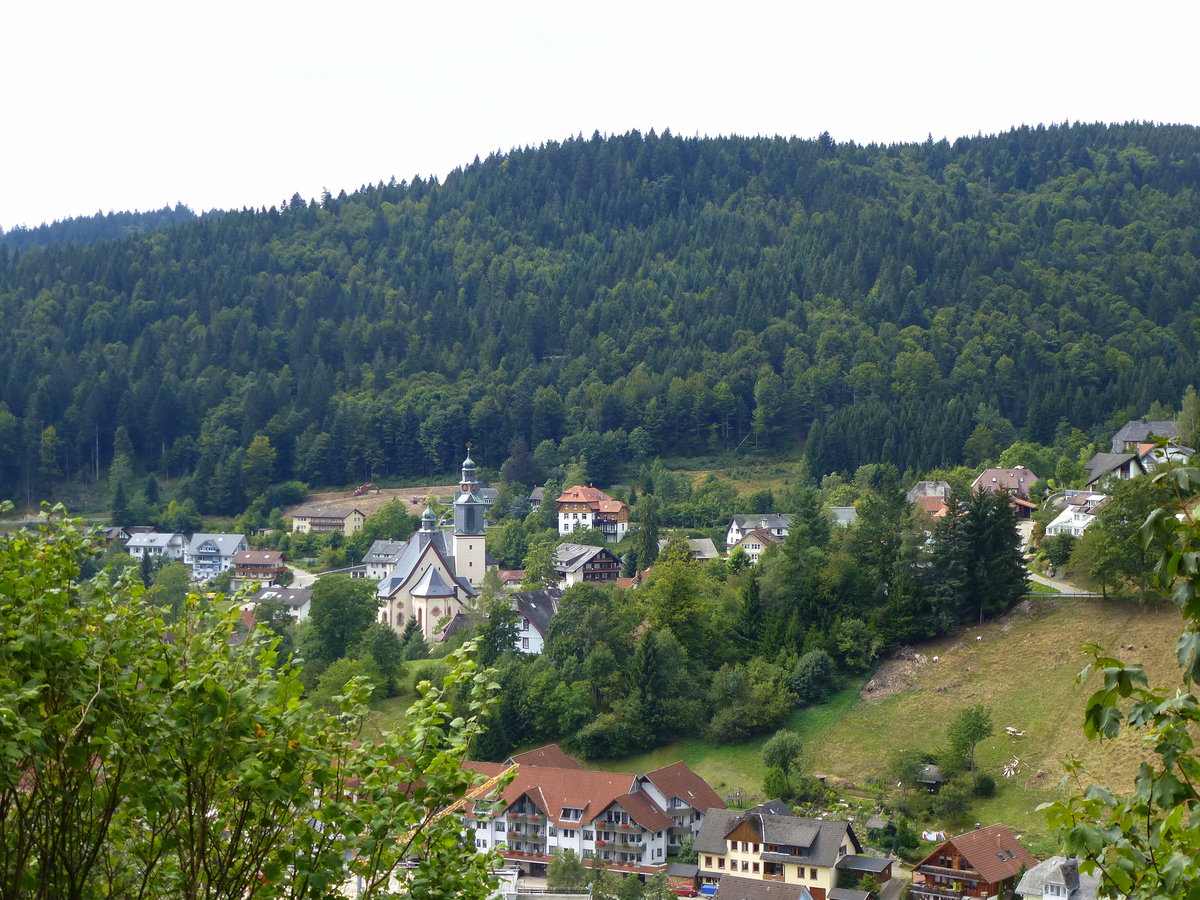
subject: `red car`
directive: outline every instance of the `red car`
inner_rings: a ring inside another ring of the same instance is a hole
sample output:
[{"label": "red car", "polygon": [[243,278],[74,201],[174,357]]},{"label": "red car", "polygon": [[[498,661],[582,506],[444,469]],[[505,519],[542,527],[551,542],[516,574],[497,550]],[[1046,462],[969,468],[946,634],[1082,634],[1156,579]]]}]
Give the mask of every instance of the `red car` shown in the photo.
[{"label": "red car", "polygon": [[690,898],[698,896],[698,892],[693,884],[681,884],[675,886],[673,889],[677,896]]}]

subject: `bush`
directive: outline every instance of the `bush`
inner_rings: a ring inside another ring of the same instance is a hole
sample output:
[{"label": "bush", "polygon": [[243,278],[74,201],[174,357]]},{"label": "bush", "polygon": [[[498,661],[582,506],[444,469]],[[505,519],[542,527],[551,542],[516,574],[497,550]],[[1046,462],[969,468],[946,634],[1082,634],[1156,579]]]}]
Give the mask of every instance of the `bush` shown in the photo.
[{"label": "bush", "polygon": [[977,776],[974,788],[974,793],[976,797],[987,798],[994,796],[996,788],[996,782],[994,777],[986,773],[982,773]]}]

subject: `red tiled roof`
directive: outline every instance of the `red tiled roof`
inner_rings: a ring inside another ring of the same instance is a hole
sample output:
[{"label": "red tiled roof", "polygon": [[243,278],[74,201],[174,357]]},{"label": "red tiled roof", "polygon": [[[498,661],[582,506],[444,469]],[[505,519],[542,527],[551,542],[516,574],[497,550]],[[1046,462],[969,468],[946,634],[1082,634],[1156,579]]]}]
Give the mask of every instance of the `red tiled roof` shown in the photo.
[{"label": "red tiled roof", "polygon": [[[1017,875],[1024,869],[1032,868],[1038,862],[1020,843],[1010,829],[1004,825],[996,824],[953,837],[948,841],[975,871],[988,883],[995,884]],[[917,865],[923,865],[938,855],[939,847]]]},{"label": "red tiled roof", "polygon": [[263,565],[281,565],[283,557],[282,551],[260,551],[249,550],[236,553],[233,560],[235,565],[248,565],[252,564]]},{"label": "red tiled roof", "polygon": [[649,773],[644,777],[660,791],[668,800],[673,797],[677,797],[702,812],[712,808],[724,809],[727,805],[710,786],[684,763],[681,761]]},{"label": "red tiled roof", "polygon": [[938,518],[945,517],[948,512],[948,506],[943,498],[934,496],[919,496],[915,501],[918,506],[933,517]]},{"label": "red tiled roof", "polygon": [[521,765],[573,769],[582,769],[581,763],[568,755],[555,742],[545,746],[511,756],[511,761]]},{"label": "red tiled roof", "polygon": [[602,491],[593,487],[578,485],[567,489],[557,498],[556,502],[595,503],[613,500]]},{"label": "red tiled roof", "polygon": [[534,766],[520,766],[516,776],[503,793],[502,803],[505,809],[525,795],[550,819],[559,822],[563,808],[582,809],[582,822],[590,822],[617,798],[629,793],[634,784],[634,776],[625,774]]},{"label": "red tiled roof", "polygon": [[661,831],[673,825],[673,819],[669,816],[643,792],[638,792],[617,797],[614,802],[628,813],[630,818],[637,824],[650,831]]}]

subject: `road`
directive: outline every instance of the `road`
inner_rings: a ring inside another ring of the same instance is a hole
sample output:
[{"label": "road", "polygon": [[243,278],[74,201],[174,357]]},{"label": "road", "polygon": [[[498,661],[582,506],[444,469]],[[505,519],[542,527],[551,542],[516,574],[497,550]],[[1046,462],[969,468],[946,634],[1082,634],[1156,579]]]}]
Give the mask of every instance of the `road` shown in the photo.
[{"label": "road", "polygon": [[288,564],[287,568],[291,571],[293,576],[292,587],[301,588],[310,587],[316,579],[316,575]]},{"label": "road", "polygon": [[1026,571],[1030,580],[1053,588],[1061,593],[1067,594],[1080,595],[1090,597],[1100,597],[1101,595],[1097,593],[1090,592],[1076,586],[1063,581],[1047,578],[1031,571]]}]

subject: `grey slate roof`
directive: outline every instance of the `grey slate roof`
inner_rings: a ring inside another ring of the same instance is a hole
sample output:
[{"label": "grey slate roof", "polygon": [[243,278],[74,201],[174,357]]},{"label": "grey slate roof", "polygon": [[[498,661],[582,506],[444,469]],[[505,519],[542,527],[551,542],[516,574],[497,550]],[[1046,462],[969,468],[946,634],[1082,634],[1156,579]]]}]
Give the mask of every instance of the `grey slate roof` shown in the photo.
[{"label": "grey slate roof", "polygon": [[557,546],[555,560],[555,569],[563,575],[579,570],[583,565],[606,548],[569,543],[564,543]]},{"label": "grey slate roof", "polygon": [[245,541],[244,535],[238,534],[210,534],[198,533],[193,535],[186,549],[189,555],[196,555],[205,543],[211,541],[216,547],[221,556],[232,556]]},{"label": "grey slate roof", "polygon": [[1090,874],[1079,872],[1077,860],[1055,855],[1027,870],[1019,881],[1016,890],[1020,897],[1041,899],[1044,895],[1043,884],[1055,884],[1061,886],[1065,891],[1059,895],[1068,900],[1094,900],[1098,895],[1100,876],[1094,873]]},{"label": "grey slate roof", "polygon": [[826,900],[870,900],[871,894],[866,891],[844,888],[833,888],[826,894]]},{"label": "grey slate roof", "polygon": [[165,548],[169,546],[173,538],[182,537],[176,533],[165,533],[151,532],[149,533],[140,533],[131,535],[126,546],[135,548],[139,547],[150,548],[154,547]]},{"label": "grey slate roof", "polygon": [[777,529],[789,529],[793,518],[793,514],[774,514],[757,514],[735,515],[731,518],[741,531],[758,528]]},{"label": "grey slate roof", "polygon": [[795,863],[828,868],[835,866],[838,860],[838,849],[848,832],[854,849],[861,852],[861,845],[849,824],[843,821],[829,821],[758,812],[758,808],[744,811],[712,809],[706,815],[695,843],[695,849],[700,852],[725,854],[727,846],[726,836],[742,823],[748,823],[761,837],[763,842],[781,846],[778,853],[761,853],[761,859],[774,862]]},{"label": "grey slate roof", "polygon": [[455,595],[455,589],[444,580],[439,569],[430,565],[422,574],[415,585],[408,592],[414,597],[436,598],[443,597],[451,597]]},{"label": "grey slate roof", "polygon": [[515,610],[529,620],[531,624],[544,638],[547,634],[549,621],[556,612],[564,592],[559,588],[548,588],[548,589],[524,591],[513,594],[511,598]]},{"label": "grey slate roof", "polygon": [[722,875],[718,883],[716,894],[717,900],[812,900],[812,895],[805,885],[746,878],[730,875]]},{"label": "grey slate roof", "polygon": [[379,564],[395,563],[407,545],[407,541],[398,541],[376,540],[369,549],[362,559],[362,564],[367,565],[374,563]]},{"label": "grey slate roof", "polygon": [[270,587],[261,589],[252,596],[251,600],[256,604],[265,600],[279,600],[285,604],[294,611],[301,608],[311,600],[312,588],[308,587]]},{"label": "grey slate roof", "polygon": [[[714,542],[709,538],[701,538],[697,539],[690,538],[686,539],[693,558],[701,561],[705,561],[717,558],[718,554]],[[660,553],[664,550],[668,543],[667,539],[660,539],[658,542],[658,548]]]},{"label": "grey slate roof", "polygon": [[1154,437],[1159,437],[1171,439],[1177,438],[1176,422],[1172,421],[1149,421],[1145,419],[1131,420],[1115,434],[1112,440],[1111,449],[1113,453],[1124,453],[1128,443],[1142,443],[1150,441]]},{"label": "grey slate roof", "polygon": [[[423,556],[426,549],[433,545],[433,550],[441,556],[450,570],[455,572],[452,541],[447,540],[445,532],[439,529],[422,529],[413,534],[406,545],[390,574],[380,581],[377,590],[378,597],[391,597],[408,580]],[[457,584],[471,597],[477,596],[477,592],[464,578],[456,577]]]},{"label": "grey slate roof", "polygon": [[1132,460],[1138,469],[1145,471],[1136,454],[1123,453],[1096,453],[1087,464],[1087,484],[1091,484],[1110,472],[1114,471]]}]

